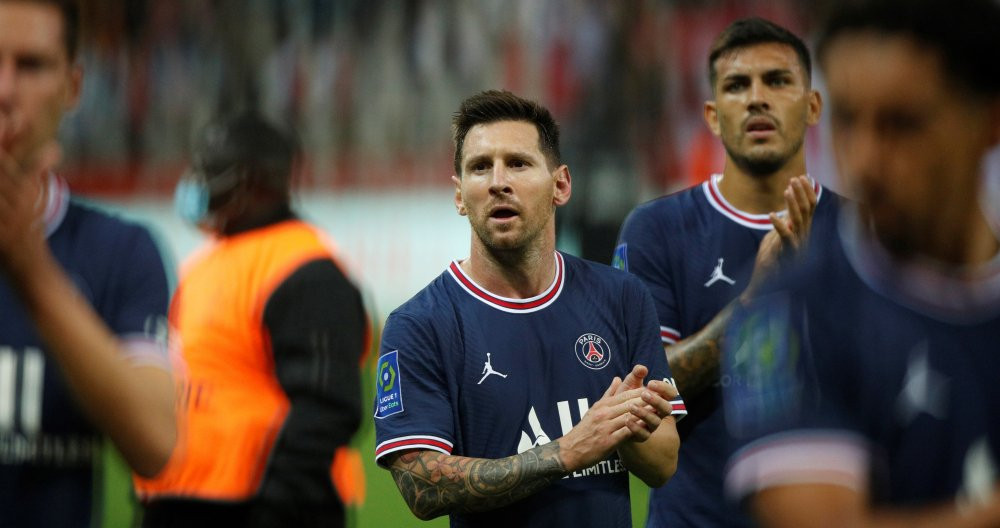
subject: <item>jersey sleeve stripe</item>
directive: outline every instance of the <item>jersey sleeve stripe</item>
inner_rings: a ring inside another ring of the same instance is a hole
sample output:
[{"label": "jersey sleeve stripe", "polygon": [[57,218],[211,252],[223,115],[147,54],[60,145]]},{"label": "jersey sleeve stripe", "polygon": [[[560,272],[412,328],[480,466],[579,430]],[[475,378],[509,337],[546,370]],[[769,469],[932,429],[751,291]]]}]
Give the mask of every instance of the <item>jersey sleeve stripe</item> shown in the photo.
[{"label": "jersey sleeve stripe", "polygon": [[660,333],[661,339],[664,343],[669,344],[673,344],[680,340],[680,333],[675,329],[668,327],[664,326],[660,326]]},{"label": "jersey sleeve stripe", "polygon": [[385,441],[376,446],[375,452],[376,460],[385,455],[391,452],[408,449],[429,449],[441,452],[445,454],[451,454],[453,447],[452,443],[440,437],[426,436],[407,436],[405,437],[399,437]]},{"label": "jersey sleeve stripe", "polygon": [[123,352],[123,354],[132,366],[152,366],[170,370],[170,362],[168,352],[166,347],[162,342],[141,336],[124,336],[120,341]]},{"label": "jersey sleeve stripe", "polygon": [[686,408],[686,404],[681,396],[678,396],[669,401],[672,407],[671,416],[675,417],[678,422],[689,414]]},{"label": "jersey sleeve stripe", "polygon": [[870,456],[864,440],[855,434],[842,431],[800,431],[782,433],[766,437],[745,447],[735,454],[731,460],[725,479],[726,493],[737,500],[766,488],[791,484],[829,484],[845,487],[862,492],[866,491]]}]

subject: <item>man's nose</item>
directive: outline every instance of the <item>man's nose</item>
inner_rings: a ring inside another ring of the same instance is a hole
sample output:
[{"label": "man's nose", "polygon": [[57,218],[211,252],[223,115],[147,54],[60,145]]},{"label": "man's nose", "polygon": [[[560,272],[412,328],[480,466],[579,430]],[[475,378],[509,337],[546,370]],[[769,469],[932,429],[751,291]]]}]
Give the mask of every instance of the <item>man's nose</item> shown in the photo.
[{"label": "man's nose", "polygon": [[511,188],[510,183],[510,173],[505,163],[496,163],[494,166],[491,177],[490,186],[490,193],[503,193],[510,192]]},{"label": "man's nose", "polygon": [[752,80],[748,92],[749,97],[748,106],[750,109],[760,111],[765,111],[769,110],[769,105],[766,87],[762,80]]},{"label": "man's nose", "polygon": [[856,126],[848,133],[839,134],[839,144],[837,152],[840,167],[844,177],[848,178],[848,184],[854,186],[865,187],[881,183],[875,180],[888,177],[883,166],[884,158],[884,149],[879,144],[877,131],[871,126]]},{"label": "man's nose", "polygon": [[3,58],[0,61],[0,111],[9,112],[10,107],[13,103],[15,90],[15,82],[16,82],[14,65],[9,59]]}]

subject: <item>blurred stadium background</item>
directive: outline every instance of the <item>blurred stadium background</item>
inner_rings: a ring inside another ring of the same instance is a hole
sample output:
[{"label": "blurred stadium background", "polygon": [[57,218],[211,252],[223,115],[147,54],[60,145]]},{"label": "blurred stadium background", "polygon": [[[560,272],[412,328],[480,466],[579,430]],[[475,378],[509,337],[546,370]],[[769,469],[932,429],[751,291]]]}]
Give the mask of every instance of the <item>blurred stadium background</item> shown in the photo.
[{"label": "blurred stadium background", "polygon": [[[559,213],[560,248],[578,255],[608,263],[620,222],[635,204],[701,180],[722,167],[723,151],[702,122],[702,102],[709,97],[705,59],[710,40],[733,19],[753,14],[769,18],[812,40],[822,2],[786,0],[236,0],[83,0],[85,29],[81,58],[86,72],[83,100],[63,125],[64,172],[76,192],[110,203],[123,214],[151,224],[177,263],[198,245],[202,235],[172,215],[171,192],[186,162],[191,134],[216,113],[254,107],[299,134],[306,159],[298,184],[299,209],[333,236],[367,296],[376,323],[442,271],[450,260],[467,255],[469,231],[452,207],[450,117],[463,97],[487,88],[506,88],[546,104],[561,123],[563,155],[574,176],[574,200]],[[387,473],[372,466],[373,430],[367,419],[356,441],[366,460],[368,490],[365,505],[352,512],[353,527],[416,526]],[[823,125],[811,132],[807,144],[811,175],[837,190]],[[132,509],[128,503],[108,503],[106,526],[126,526]],[[644,521],[646,489],[634,485],[635,525]],[[128,486],[120,466],[111,464],[105,482],[110,487]],[[991,197],[983,199],[1000,204],[1000,177],[990,178]],[[1000,174],[1000,155],[990,165]],[[444,527],[446,519],[425,524]]]}]

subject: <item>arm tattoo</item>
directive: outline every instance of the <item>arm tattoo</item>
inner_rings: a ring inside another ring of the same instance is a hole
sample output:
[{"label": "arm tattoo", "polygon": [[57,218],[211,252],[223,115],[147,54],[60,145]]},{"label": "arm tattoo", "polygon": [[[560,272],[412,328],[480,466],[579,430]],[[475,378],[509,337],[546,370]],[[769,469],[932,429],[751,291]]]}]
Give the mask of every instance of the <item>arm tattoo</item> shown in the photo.
[{"label": "arm tattoo", "polygon": [[685,397],[692,397],[709,388],[718,380],[722,337],[733,312],[733,303],[730,303],[701,330],[695,334],[675,344],[666,347],[667,360],[676,382],[678,391]]},{"label": "arm tattoo", "polygon": [[404,499],[417,517],[425,520],[448,513],[485,511],[495,509],[515,502],[538,491],[566,474],[566,469],[559,456],[559,442],[550,442],[520,454],[500,459],[487,459],[451,456],[431,451],[412,451],[403,453],[390,461],[390,471]]}]

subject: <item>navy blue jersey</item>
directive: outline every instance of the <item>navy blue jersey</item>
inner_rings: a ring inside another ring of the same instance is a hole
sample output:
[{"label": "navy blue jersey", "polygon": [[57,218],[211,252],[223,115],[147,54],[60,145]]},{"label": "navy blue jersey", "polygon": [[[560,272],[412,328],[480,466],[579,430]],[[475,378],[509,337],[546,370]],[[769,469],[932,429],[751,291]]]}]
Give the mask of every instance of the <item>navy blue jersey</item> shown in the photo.
[{"label": "navy blue jersey", "polygon": [[[656,305],[663,345],[670,345],[699,331],[748,286],[760,242],[772,226],[767,214],[751,214],[740,211],[727,202],[718,189],[719,174],[705,182],[677,193],[642,204],[631,213],[623,225],[613,260],[614,265],[638,275],[650,289]],[[665,486],[652,491],[647,526],[692,527],[728,527],[745,525],[748,521],[735,506],[725,504],[722,481],[727,451],[724,420],[719,408],[721,393],[718,386],[687,401],[689,416],[677,425],[682,438],[677,472]],[[839,207],[839,197],[816,184],[817,206],[813,216],[810,241],[823,241],[833,232]]]},{"label": "navy blue jersey", "polygon": [[[624,377],[636,363],[649,367],[649,379],[667,379],[671,376],[660,346],[653,303],[646,288],[634,277],[594,263],[556,252],[557,273],[554,282],[541,294],[528,300],[495,297],[470,279],[456,261],[436,280],[389,316],[382,339],[375,406],[377,460],[392,452],[409,449],[429,449],[460,456],[493,459],[514,455],[563,436],[605,392],[614,376]],[[452,514],[451,526],[631,527],[627,472],[616,454],[590,468],[572,473],[536,494],[507,507],[480,514]],[[679,398],[674,401],[676,413],[682,413],[683,403]]]},{"label": "navy blue jersey", "polygon": [[974,275],[959,280],[915,265],[893,264],[882,249],[859,232],[854,215],[845,213],[840,235],[793,275],[781,278],[747,310],[734,316],[723,366],[733,381],[725,390],[726,418],[736,441],[726,482],[727,490],[737,499],[774,484],[792,482],[832,484],[869,492],[872,504],[902,506],[948,501],[980,500],[992,494],[1000,471],[1000,257]]},{"label": "navy blue jersey", "polygon": [[[23,307],[4,276],[0,275],[0,525],[23,527],[86,527],[95,521],[95,470],[100,467],[101,437],[79,410],[56,364],[47,357],[45,347]],[[165,343],[168,280],[161,256],[147,230],[70,199],[65,184],[53,177],[49,180],[50,199],[46,212],[49,246],[59,264],[109,328],[123,341],[123,348],[133,361],[167,366]]]}]

